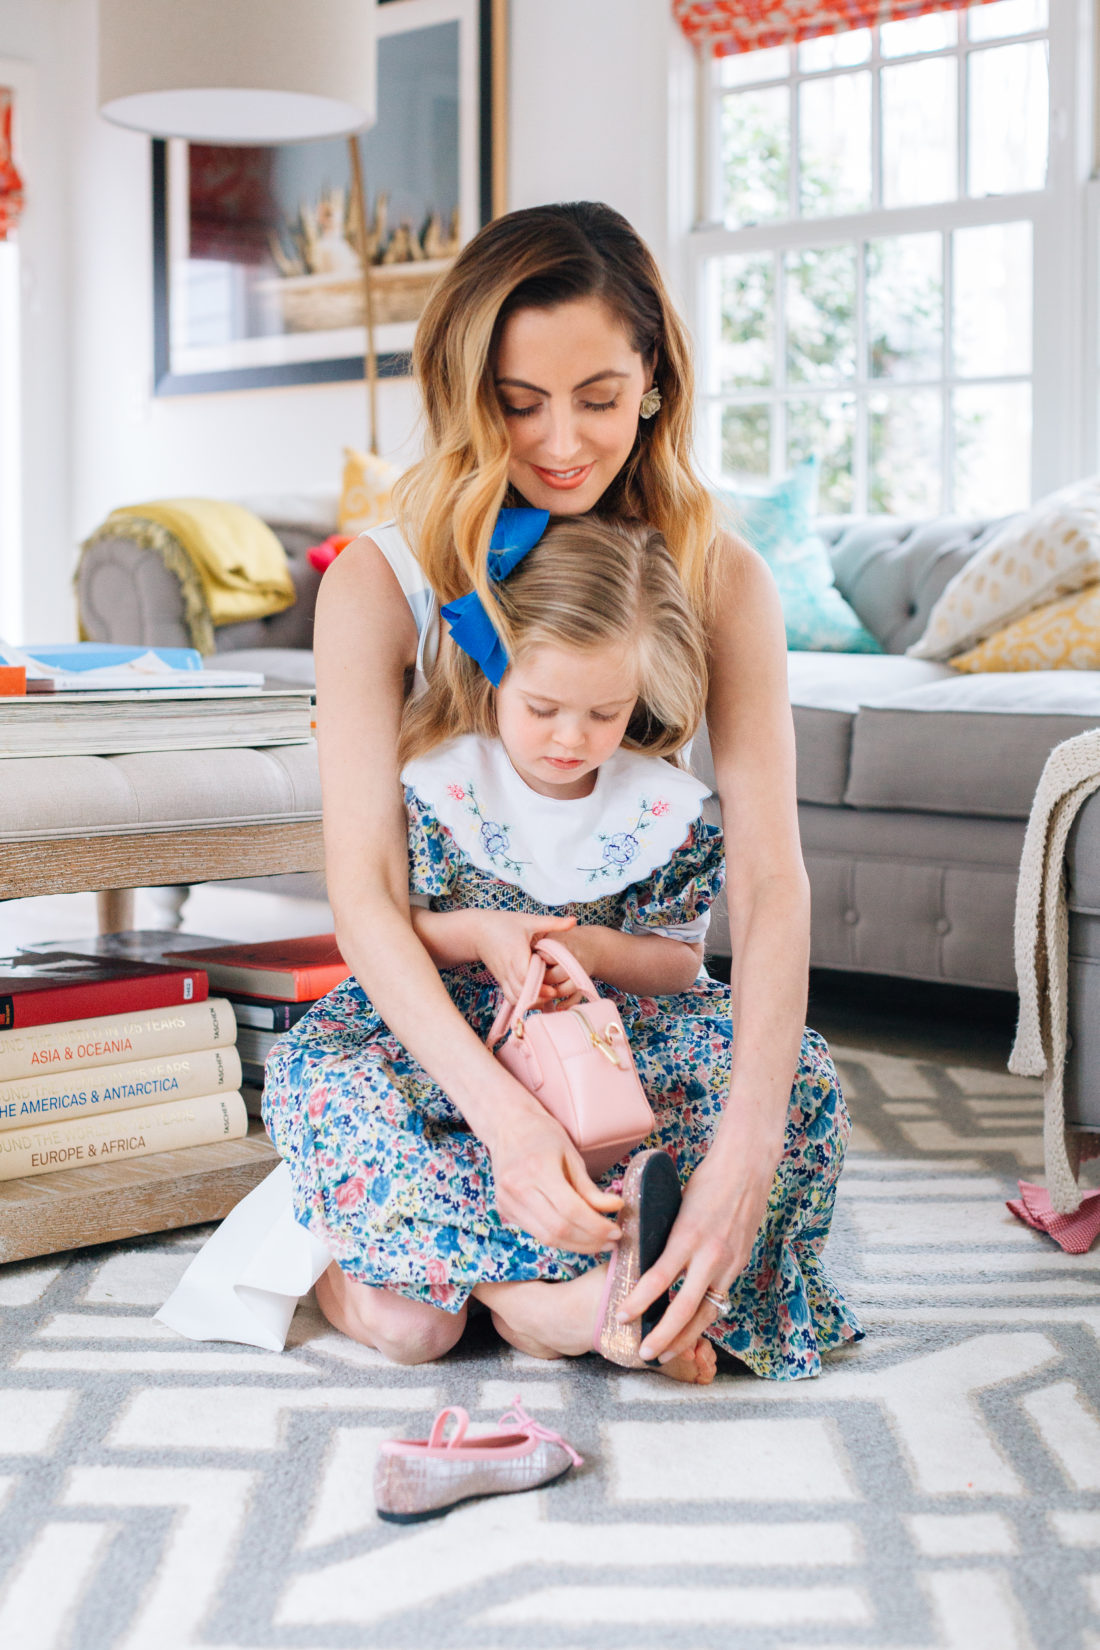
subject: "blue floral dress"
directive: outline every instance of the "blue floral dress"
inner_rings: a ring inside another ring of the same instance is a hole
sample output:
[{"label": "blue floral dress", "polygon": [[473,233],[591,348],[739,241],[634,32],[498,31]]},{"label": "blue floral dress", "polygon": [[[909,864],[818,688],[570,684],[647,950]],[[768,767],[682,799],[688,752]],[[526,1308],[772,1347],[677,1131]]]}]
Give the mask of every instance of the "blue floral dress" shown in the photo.
[{"label": "blue floral dress", "polygon": [[[353,978],[321,1000],[276,1046],[267,1063],[263,1108],[268,1131],[291,1172],[296,1219],[323,1241],[349,1276],[449,1311],[459,1311],[478,1281],[567,1280],[602,1260],[551,1248],[499,1221],[489,1155],[451,1101],[387,1027]],[[701,817],[706,787],[665,762],[620,751],[601,771],[594,797],[566,803],[534,796],[517,777],[495,742],[464,738],[409,766],[404,776],[412,895],[440,912],[471,907],[575,915],[578,922],[698,940],[724,875],[721,831]],[[850,1123],[824,1040],[807,1030],[790,1099],[783,1154],[749,1264],[733,1286],[729,1316],[706,1332],[761,1377],[792,1379],[818,1374],[821,1353],[862,1336],[858,1322],[829,1278],[822,1260]],[[657,1125],[643,1145],[667,1149],[685,1183],[704,1155],[722,1115],[729,1085],[732,1033],[728,987],[701,974],[691,991],[654,1000],[600,986],[618,1005]],[[478,964],[443,971],[448,994],[479,1036],[487,1036],[500,1000],[495,980]]]}]

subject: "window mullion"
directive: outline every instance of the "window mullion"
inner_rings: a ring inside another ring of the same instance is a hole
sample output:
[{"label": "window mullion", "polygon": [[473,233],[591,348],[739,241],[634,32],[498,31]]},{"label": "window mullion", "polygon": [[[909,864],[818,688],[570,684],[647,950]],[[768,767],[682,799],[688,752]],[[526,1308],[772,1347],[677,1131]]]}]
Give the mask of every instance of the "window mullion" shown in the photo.
[{"label": "window mullion", "polygon": [[954,239],[952,233],[945,232],[943,238],[943,302],[944,306],[943,347],[943,467],[942,508],[947,511],[953,510],[954,501],[955,456],[953,379],[954,373]]},{"label": "window mullion", "polygon": [[712,160],[708,181],[707,209],[712,223],[724,224],[726,211],[725,178],[723,163],[723,119],[725,104],[725,95],[718,87],[717,61],[713,60],[711,65],[712,93],[709,103],[709,144]]},{"label": "window mullion", "polygon": [[801,111],[799,90],[801,81],[797,71],[798,51],[796,46],[791,48],[792,71],[789,82],[789,133],[790,153],[788,195],[789,216],[793,220],[799,219],[801,191],[800,144]]},{"label": "window mullion", "polygon": [[969,133],[968,110],[969,86],[969,52],[967,48],[966,11],[959,11],[959,43],[956,49],[957,75],[956,86],[957,152],[957,198],[961,201],[968,199],[969,161]]},{"label": "window mullion", "polygon": [[773,349],[773,384],[777,393],[773,408],[771,443],[772,474],[780,474],[787,464],[787,383],[786,370],[787,350],[786,327],[786,266],[784,253],[777,251],[774,255],[774,299],[775,319]]},{"label": "window mullion", "polygon": [[869,415],[870,369],[866,295],[866,242],[861,239],[856,242],[855,320],[856,348],[855,375],[855,420],[853,462],[853,510],[865,514],[868,508],[870,463],[869,446]]},{"label": "window mullion", "polygon": [[881,210],[883,201],[882,182],[883,167],[882,126],[881,60],[879,30],[876,26],[872,31],[872,42],[870,68],[871,78],[871,140],[872,148],[871,161],[872,183],[871,201],[873,210]]}]

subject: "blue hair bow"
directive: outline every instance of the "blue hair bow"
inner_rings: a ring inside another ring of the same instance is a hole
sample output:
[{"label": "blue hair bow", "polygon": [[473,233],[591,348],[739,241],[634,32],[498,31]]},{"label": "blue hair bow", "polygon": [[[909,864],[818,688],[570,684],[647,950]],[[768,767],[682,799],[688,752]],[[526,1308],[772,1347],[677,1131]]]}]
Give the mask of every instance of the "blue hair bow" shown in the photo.
[{"label": "blue hair bow", "polygon": [[[453,641],[476,662],[494,687],[498,687],[509,662],[507,653],[476,590],[442,607],[442,615],[447,621]],[[540,540],[549,522],[548,511],[525,507],[500,510],[490,541],[487,569],[490,581],[497,583],[506,578]]]}]

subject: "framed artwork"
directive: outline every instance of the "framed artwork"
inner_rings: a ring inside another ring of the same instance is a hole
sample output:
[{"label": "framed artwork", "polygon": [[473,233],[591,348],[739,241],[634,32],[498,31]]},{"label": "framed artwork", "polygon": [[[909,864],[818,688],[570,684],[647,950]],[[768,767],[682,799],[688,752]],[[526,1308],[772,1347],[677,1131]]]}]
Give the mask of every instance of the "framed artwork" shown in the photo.
[{"label": "framed artwork", "polygon": [[[363,292],[348,141],[339,139],[265,147],[192,144],[175,139],[153,141],[154,394],[161,396],[363,378],[366,345]],[[378,376],[405,376],[417,318],[436,276],[476,230],[504,207],[505,0],[378,0],[378,104],[376,124],[358,137],[365,184]]]}]

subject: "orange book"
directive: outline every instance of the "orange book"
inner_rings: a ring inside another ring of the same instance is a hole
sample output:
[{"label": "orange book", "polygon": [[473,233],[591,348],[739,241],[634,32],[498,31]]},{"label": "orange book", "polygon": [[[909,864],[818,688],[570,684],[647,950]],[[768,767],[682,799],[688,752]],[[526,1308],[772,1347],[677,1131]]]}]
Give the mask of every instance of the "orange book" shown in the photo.
[{"label": "orange book", "polygon": [[0,665],[0,697],[21,697],[26,696],[26,674],[25,667]]},{"label": "orange book", "polygon": [[349,969],[339,953],[334,934],[247,944],[232,944],[199,950],[176,951],[176,958],[183,957],[205,970],[212,986],[219,991],[238,991],[255,996],[296,1002],[317,1000],[348,977]]}]

